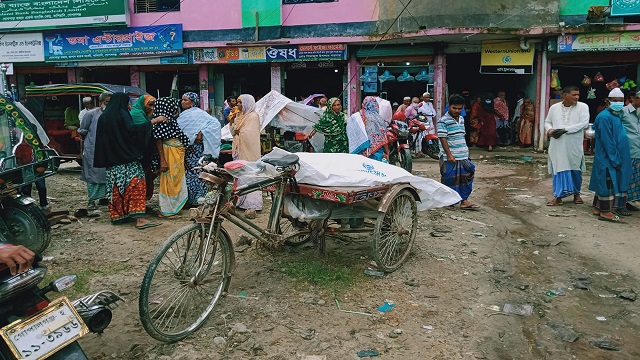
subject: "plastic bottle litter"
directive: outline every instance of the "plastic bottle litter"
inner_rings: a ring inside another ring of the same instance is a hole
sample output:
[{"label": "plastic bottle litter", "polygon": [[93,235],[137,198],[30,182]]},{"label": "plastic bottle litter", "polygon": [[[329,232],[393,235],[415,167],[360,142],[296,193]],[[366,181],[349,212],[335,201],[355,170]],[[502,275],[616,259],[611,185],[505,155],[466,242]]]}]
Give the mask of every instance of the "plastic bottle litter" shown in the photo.
[{"label": "plastic bottle litter", "polygon": [[366,267],[368,268],[364,270],[364,273],[369,276],[380,278],[384,277],[385,273],[376,269],[372,267]]}]

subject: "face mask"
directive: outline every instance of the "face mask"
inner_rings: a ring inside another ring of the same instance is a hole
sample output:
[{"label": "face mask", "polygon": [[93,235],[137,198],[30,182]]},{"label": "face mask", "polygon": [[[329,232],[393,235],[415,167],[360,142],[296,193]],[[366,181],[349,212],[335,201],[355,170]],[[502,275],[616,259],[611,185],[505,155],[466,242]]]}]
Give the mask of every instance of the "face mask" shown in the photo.
[{"label": "face mask", "polygon": [[419,104],[413,103],[412,102],[412,106],[415,108],[418,108],[419,106]]},{"label": "face mask", "polygon": [[106,105],[102,104],[103,105],[100,105],[101,110],[104,111],[106,109]]},{"label": "face mask", "polygon": [[618,111],[622,110],[624,106],[624,102],[610,102],[609,108],[614,111]]},{"label": "face mask", "polygon": [[485,100],[486,105],[487,104],[491,104],[491,100]]}]

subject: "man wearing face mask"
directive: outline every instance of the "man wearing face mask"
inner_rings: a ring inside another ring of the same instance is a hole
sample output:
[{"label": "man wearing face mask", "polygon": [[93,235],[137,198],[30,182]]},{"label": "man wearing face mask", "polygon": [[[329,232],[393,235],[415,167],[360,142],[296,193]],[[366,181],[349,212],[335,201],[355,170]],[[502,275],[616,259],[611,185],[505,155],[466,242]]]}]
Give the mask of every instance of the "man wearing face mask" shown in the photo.
[{"label": "man wearing face mask", "polygon": [[624,94],[618,87],[610,91],[606,100],[607,108],[597,115],[594,124],[596,142],[595,146],[593,167],[589,185],[589,189],[595,192],[593,203],[593,213],[598,216],[600,220],[614,222],[625,222],[619,215],[626,214],[626,200],[631,174],[631,160],[629,140],[622,121],[624,102]]},{"label": "man wearing face mask", "polygon": [[108,203],[106,199],[106,169],[93,167],[94,158],[96,135],[98,120],[109,102],[112,94],[111,92],[103,92],[99,97],[100,107],[91,110],[86,113],[83,118],[82,124],[78,132],[83,138],[82,168],[81,179],[87,183],[88,199],[87,213],[85,214],[83,210],[79,210],[81,215],[98,216],[99,212],[96,205],[97,200],[99,205],[105,205]]},{"label": "man wearing face mask", "polygon": [[631,166],[631,175],[629,187],[627,194],[627,207],[633,210],[640,210],[640,123],[640,97],[634,92],[630,92],[628,96],[629,100],[629,104],[622,109],[622,121],[629,139],[632,163]]},{"label": "man wearing face mask", "polygon": [[563,89],[562,101],[551,106],[544,123],[546,135],[550,140],[548,151],[548,164],[549,172],[552,176],[553,193],[554,198],[548,202],[546,206],[556,206],[563,205],[562,198],[573,195],[573,204],[584,204],[580,194],[582,182],[582,173],[585,169],[585,164],[583,148],[583,141],[584,137],[583,130],[589,123],[590,115],[588,105],[579,101],[580,92],[577,86],[568,86]]}]

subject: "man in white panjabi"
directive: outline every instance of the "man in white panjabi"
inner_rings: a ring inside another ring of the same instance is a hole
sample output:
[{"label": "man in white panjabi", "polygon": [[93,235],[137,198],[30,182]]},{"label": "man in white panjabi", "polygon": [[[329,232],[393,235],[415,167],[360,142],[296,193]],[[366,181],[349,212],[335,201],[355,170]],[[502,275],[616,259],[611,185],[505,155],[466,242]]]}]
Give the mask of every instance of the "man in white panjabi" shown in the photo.
[{"label": "man in white panjabi", "polygon": [[583,148],[583,130],[588,126],[590,117],[588,105],[578,101],[580,94],[578,87],[574,86],[568,86],[563,89],[562,97],[563,101],[551,106],[545,121],[545,132],[550,141],[548,152],[548,162],[549,172],[552,176],[553,192],[554,198],[548,202],[547,206],[563,205],[562,198],[572,195],[574,204],[584,204],[580,194],[582,182],[582,173],[585,169],[585,164]]}]

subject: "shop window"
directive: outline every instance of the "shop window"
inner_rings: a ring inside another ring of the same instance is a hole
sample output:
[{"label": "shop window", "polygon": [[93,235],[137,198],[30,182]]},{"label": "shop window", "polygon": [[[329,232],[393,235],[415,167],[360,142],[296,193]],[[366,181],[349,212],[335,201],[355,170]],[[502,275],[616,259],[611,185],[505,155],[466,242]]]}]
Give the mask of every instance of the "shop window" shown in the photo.
[{"label": "shop window", "polygon": [[335,2],[338,0],[282,0],[282,3],[285,4],[292,4],[311,3],[320,3],[331,2]]},{"label": "shop window", "polygon": [[180,0],[134,0],[134,5],[136,14],[137,13],[162,12],[176,11],[180,11]]}]

